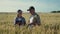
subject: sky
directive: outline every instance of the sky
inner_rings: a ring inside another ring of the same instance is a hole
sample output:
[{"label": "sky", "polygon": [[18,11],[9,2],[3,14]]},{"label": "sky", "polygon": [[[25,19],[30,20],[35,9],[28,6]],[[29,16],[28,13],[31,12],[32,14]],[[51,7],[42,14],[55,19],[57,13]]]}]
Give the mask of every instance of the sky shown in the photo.
[{"label": "sky", "polygon": [[0,12],[18,12],[16,11],[20,9],[24,12],[28,12],[27,9],[29,9],[30,6],[34,6],[35,7],[35,11],[38,12],[47,12],[56,11],[60,10],[60,0],[0,0]]}]

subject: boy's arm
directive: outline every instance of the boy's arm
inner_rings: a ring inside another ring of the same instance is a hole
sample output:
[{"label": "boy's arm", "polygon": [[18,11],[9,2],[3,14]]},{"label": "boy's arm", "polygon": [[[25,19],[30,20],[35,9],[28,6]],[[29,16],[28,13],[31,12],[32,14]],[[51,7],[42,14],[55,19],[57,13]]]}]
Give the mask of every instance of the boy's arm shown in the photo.
[{"label": "boy's arm", "polygon": [[17,22],[17,18],[16,17],[14,24],[15,26]]},{"label": "boy's arm", "polygon": [[24,23],[25,26],[26,22],[25,18],[24,17],[22,22]]},{"label": "boy's arm", "polygon": [[26,20],[24,18],[24,24],[26,24]]}]

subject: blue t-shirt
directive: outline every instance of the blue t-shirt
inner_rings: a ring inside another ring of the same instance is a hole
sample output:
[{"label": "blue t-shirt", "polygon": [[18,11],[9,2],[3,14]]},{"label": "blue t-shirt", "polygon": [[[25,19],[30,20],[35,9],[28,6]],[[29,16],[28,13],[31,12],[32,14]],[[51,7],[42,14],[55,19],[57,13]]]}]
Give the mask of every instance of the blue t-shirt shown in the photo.
[{"label": "blue t-shirt", "polygon": [[15,25],[17,23],[26,24],[25,18],[23,17],[16,17],[15,21]]}]

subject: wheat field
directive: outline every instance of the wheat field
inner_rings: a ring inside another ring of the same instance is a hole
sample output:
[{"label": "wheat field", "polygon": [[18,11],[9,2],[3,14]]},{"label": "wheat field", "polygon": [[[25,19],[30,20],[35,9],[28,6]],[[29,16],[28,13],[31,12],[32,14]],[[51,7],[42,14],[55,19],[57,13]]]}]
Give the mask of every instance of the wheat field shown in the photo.
[{"label": "wheat field", "polygon": [[[60,34],[60,13],[39,13],[41,24],[40,26],[36,26],[32,28],[31,29],[27,28],[27,24],[26,26],[19,27],[17,24],[15,27],[14,22],[14,20],[17,14],[15,13],[0,13],[0,34]],[[28,22],[30,15],[29,13],[23,13],[24,18],[25,16],[26,22],[28,25]]]}]

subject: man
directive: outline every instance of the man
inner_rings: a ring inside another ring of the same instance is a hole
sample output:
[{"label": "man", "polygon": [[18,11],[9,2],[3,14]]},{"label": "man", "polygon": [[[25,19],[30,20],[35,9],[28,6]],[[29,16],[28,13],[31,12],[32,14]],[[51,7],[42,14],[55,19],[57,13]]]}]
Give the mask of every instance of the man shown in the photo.
[{"label": "man", "polygon": [[40,26],[41,22],[40,24],[40,19],[39,15],[35,12],[35,8],[32,6],[26,11],[29,11],[31,14],[29,22],[30,24],[28,25],[32,26],[30,25],[36,26],[36,25]]},{"label": "man", "polygon": [[22,10],[18,10],[17,13],[18,13],[16,18],[15,21],[15,26],[16,24],[20,26],[21,25],[25,25],[26,23],[25,19],[22,15]]}]

